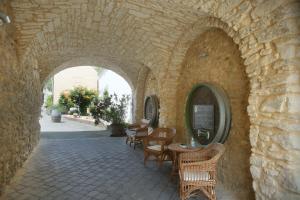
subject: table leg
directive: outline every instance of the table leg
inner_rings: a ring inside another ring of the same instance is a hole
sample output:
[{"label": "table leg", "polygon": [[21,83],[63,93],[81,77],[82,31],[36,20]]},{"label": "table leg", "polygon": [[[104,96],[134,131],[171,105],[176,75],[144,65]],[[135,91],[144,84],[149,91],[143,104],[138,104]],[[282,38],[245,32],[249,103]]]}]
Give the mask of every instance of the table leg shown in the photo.
[{"label": "table leg", "polygon": [[177,175],[178,174],[177,170],[178,172],[178,163],[177,152],[173,151],[173,156],[172,165],[172,169],[171,176]]}]

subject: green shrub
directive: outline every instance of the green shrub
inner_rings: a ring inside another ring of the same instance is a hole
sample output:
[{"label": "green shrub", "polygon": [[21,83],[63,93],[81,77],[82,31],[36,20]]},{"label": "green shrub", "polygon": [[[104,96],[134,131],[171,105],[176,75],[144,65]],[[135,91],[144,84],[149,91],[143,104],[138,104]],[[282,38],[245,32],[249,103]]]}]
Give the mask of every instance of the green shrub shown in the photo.
[{"label": "green shrub", "polygon": [[119,98],[116,94],[110,96],[106,90],[104,94],[101,98],[94,102],[93,106],[91,107],[91,111],[92,115],[95,120],[95,124],[99,124],[100,120],[101,119],[102,119],[113,124],[121,124],[126,125],[125,120],[127,107],[129,100],[129,95],[123,95]]},{"label": "green shrub", "polygon": [[61,93],[59,98],[58,103],[61,106],[65,108],[63,109],[67,112],[66,113],[71,109],[69,108],[74,107],[74,104],[71,99],[70,95],[70,91],[65,91]]},{"label": "green shrub", "polygon": [[50,109],[53,105],[53,95],[48,95],[50,96],[47,96],[45,104],[45,108],[48,109]]},{"label": "green shrub", "polygon": [[112,96],[110,95],[109,94],[107,90],[104,93],[104,95],[102,97],[94,99],[90,108],[90,111],[92,115],[95,120],[95,123],[96,125],[100,123],[100,119],[106,120],[106,118],[109,106],[112,104]]},{"label": "green shrub", "polygon": [[70,98],[73,104],[79,108],[80,115],[86,115],[87,113],[87,109],[91,104],[92,101],[97,98],[98,94],[95,90],[91,90],[85,87],[79,86],[77,87],[76,87],[70,91]]},{"label": "green shrub", "polygon": [[67,112],[64,106],[58,105],[60,104],[56,104],[52,106],[51,109],[52,110],[56,109],[57,110],[62,113],[62,114]]}]

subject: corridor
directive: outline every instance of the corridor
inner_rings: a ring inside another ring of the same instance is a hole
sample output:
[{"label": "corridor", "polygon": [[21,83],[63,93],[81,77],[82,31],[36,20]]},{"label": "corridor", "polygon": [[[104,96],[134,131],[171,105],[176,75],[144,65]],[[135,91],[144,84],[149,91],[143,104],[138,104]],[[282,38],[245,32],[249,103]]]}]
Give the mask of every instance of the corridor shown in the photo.
[{"label": "corridor", "polygon": [[[42,133],[40,141],[37,147],[30,157],[14,178],[4,194],[1,200],[92,200],[96,199],[107,200],[174,200],[179,199],[178,194],[178,184],[176,180],[171,181],[170,176],[171,167],[170,163],[165,163],[161,169],[158,169],[154,162],[148,162],[145,168],[143,164],[143,153],[141,148],[134,149],[125,144],[125,138],[109,137],[109,132],[100,128],[89,125],[63,119],[63,123],[52,123],[49,116],[44,115],[40,121]],[[221,199],[228,200],[235,199],[227,194],[218,189],[218,193]],[[84,127],[86,131],[82,131]]]}]

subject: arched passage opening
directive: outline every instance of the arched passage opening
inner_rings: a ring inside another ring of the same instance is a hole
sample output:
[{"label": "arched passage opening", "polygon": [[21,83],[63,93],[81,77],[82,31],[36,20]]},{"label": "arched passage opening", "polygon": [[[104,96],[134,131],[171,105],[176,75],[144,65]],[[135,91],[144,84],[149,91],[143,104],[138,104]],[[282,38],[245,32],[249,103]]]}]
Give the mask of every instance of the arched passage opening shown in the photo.
[{"label": "arched passage opening", "polygon": [[[82,62],[78,62],[70,61],[54,69],[43,81],[44,86],[43,91],[44,102],[42,108],[42,114],[46,119],[42,118],[41,122],[41,131],[44,132],[52,129],[52,125],[56,131],[71,130],[75,131],[76,127],[81,127],[73,123],[75,129],[72,129],[72,123],[67,123],[60,125],[53,123],[47,115],[57,115],[50,112],[56,112],[57,109],[62,115],[64,122],[68,122],[70,120],[91,125],[95,120],[92,115],[91,109],[93,109],[97,104],[97,99],[102,99],[105,92],[109,95],[116,95],[119,99],[124,95],[129,97],[128,101],[125,106],[126,106],[124,119],[126,123],[131,123],[133,114],[132,112],[133,92],[132,83],[125,80],[120,74],[125,74],[120,69],[118,73],[107,69],[110,68],[116,70],[120,68],[115,69],[112,67],[80,66],[71,66]],[[80,106],[77,99],[76,95],[78,92],[82,93],[85,103]],[[103,128],[110,123],[105,121],[99,124]],[[87,127],[87,129],[94,130],[94,128]],[[84,113],[82,110],[81,106],[84,106]],[[62,126],[61,130],[58,128]]]}]

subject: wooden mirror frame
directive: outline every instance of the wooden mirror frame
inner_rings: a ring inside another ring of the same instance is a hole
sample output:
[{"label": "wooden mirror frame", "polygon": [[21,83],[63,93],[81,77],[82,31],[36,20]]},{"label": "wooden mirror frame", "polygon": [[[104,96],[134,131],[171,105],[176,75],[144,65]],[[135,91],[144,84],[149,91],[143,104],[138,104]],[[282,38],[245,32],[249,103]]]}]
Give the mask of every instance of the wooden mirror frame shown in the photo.
[{"label": "wooden mirror frame", "polygon": [[[194,137],[192,125],[191,120],[191,113],[190,113],[193,96],[196,90],[202,87],[206,87],[208,89],[214,94],[218,104],[219,110],[219,125],[216,131],[216,133],[214,139],[210,142],[213,143],[224,143],[226,140],[228,136],[231,125],[231,109],[229,99],[225,91],[221,87],[214,85],[210,83],[200,83],[196,85],[195,85],[190,92],[187,98],[185,108],[185,122],[188,133],[191,137]],[[197,141],[196,139],[195,141],[196,145],[199,146],[205,146]]]},{"label": "wooden mirror frame", "polygon": [[151,119],[149,119],[147,120],[150,120],[150,123],[149,123],[151,127],[156,127],[158,126],[159,118],[159,101],[156,95],[150,95],[145,98],[144,105],[144,118],[147,119],[147,118],[146,113],[146,103],[149,101],[151,101],[153,105],[155,110],[154,111]]}]

